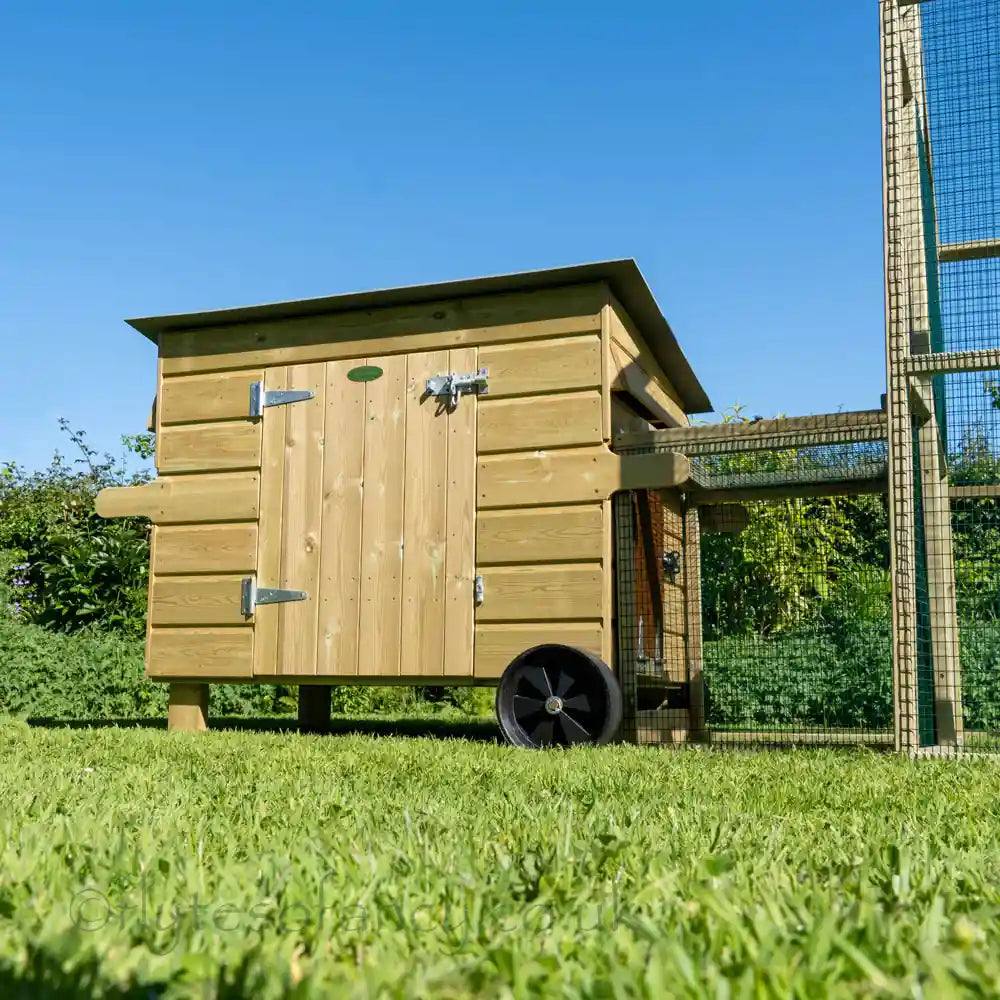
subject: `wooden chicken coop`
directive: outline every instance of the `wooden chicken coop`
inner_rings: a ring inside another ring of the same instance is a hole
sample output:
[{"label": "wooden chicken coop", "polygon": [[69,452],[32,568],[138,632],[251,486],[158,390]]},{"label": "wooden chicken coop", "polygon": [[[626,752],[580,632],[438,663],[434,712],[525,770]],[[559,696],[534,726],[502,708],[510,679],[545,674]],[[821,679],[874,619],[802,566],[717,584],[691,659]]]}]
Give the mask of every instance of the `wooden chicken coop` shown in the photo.
[{"label": "wooden chicken coop", "polygon": [[620,261],[219,311],[131,320],[130,324],[157,345],[156,478],[145,485],[104,490],[96,503],[102,516],[146,515],[153,523],[146,663],[149,678],[170,683],[170,727],[204,728],[211,682],[299,684],[302,719],[328,711],[330,684],[498,685],[497,712],[508,739],[523,745],[605,741],[618,733],[638,739],[634,708],[664,705],[677,738],[698,727],[697,671],[699,518],[681,503],[691,464],[679,451],[619,455],[614,436],[687,425],[689,416],[712,408],[634,262]]}]

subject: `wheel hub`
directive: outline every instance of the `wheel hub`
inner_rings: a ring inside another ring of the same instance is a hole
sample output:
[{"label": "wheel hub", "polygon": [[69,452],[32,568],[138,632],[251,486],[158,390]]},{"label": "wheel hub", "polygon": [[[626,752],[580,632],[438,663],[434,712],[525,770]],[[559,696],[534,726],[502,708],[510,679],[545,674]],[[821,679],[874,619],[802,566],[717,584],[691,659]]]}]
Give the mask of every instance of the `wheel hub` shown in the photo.
[{"label": "wheel hub", "polygon": [[562,698],[555,695],[551,695],[546,699],[544,705],[546,712],[552,715],[557,715],[563,711],[563,702]]}]

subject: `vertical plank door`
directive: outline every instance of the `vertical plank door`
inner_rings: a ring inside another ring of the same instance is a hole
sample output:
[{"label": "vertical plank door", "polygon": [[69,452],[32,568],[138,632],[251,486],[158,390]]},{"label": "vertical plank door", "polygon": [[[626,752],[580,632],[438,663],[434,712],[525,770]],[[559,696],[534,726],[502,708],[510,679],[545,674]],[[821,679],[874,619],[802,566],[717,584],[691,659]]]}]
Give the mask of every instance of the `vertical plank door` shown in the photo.
[{"label": "vertical plank door", "polygon": [[335,361],[268,371],[266,384],[313,391],[313,399],[264,410],[258,586],[307,591],[305,601],[256,608],[257,632],[267,638],[258,648],[255,675],[380,680],[471,675],[473,663],[475,534],[476,396],[462,396],[454,409],[425,393],[429,376],[477,370],[475,348]]}]

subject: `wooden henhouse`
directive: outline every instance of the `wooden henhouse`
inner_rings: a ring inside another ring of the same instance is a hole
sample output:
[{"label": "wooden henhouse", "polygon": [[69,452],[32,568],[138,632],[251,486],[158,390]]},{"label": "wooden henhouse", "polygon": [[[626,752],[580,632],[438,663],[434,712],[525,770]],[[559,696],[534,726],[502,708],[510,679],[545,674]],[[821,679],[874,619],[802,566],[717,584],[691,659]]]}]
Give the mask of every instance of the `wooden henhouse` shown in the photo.
[{"label": "wooden henhouse", "polygon": [[219,311],[131,320],[130,324],[159,348],[155,416],[157,477],[146,485],[102,491],[96,506],[103,516],[143,515],[152,521],[147,676],[171,684],[170,722],[174,728],[203,728],[211,682],[299,684],[303,719],[322,710],[331,684],[499,684],[497,711],[508,739],[524,745],[604,741],[619,733],[639,739],[634,709],[661,706],[676,739],[698,727],[698,515],[681,500],[690,462],[678,451],[621,455],[615,437],[680,426],[712,407],[634,262],[620,261]]}]

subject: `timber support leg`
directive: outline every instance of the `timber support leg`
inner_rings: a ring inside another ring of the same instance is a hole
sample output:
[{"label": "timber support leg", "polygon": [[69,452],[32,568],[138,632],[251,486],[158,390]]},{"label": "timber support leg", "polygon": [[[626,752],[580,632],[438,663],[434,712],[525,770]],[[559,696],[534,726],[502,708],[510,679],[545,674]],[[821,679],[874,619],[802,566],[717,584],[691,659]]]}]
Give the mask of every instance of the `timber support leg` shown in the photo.
[{"label": "timber support leg", "polygon": [[300,732],[317,734],[329,732],[330,724],[331,700],[332,688],[328,685],[299,685],[298,694],[298,722]]},{"label": "timber support leg", "polygon": [[169,731],[201,732],[208,729],[209,685],[204,683],[175,682],[170,684],[167,727]]}]

